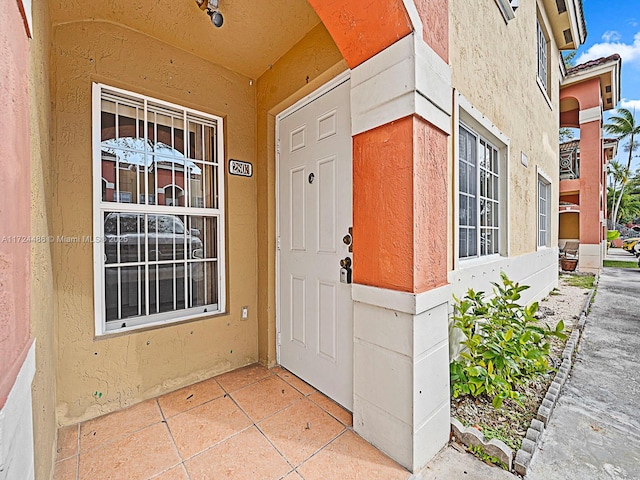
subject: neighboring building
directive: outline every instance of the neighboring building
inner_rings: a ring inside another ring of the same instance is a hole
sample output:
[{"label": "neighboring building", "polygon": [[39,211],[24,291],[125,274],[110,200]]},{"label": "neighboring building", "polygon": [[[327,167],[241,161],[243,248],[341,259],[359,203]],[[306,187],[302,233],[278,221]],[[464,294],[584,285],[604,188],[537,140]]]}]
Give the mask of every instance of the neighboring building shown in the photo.
[{"label": "neighboring building", "polygon": [[602,138],[603,112],[614,108],[620,99],[620,80],[621,58],[617,54],[568,68],[561,82],[560,95],[560,127],[580,128],[579,139],[560,144],[560,156],[559,241],[576,240],[580,241],[578,267],[580,271],[597,273],[601,270],[606,250],[607,216],[607,164],[617,153],[617,140]]},{"label": "neighboring building", "polygon": [[0,159],[3,187],[0,191],[0,373],[0,478],[36,478],[50,478],[57,426],[85,420],[256,361],[271,366],[278,362],[354,412],[354,430],[413,472],[423,466],[449,440],[449,344],[449,318],[453,294],[463,295],[468,288],[489,291],[501,272],[531,287],[523,301],[539,300],[557,285],[558,124],[561,49],[577,49],[586,34],[580,1],[366,0],[219,0],[225,23],[217,30],[196,1],[37,2],[11,0],[0,14],[0,61],[3,67],[0,126],[8,142]]}]

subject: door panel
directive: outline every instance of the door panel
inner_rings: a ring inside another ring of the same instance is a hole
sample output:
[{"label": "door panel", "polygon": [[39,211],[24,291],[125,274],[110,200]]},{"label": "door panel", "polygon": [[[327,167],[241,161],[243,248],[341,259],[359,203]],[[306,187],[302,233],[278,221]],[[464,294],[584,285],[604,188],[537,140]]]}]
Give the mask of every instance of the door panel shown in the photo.
[{"label": "door panel", "polygon": [[352,409],[353,383],[353,306],[351,298],[351,285],[340,283],[340,260],[350,255],[348,246],[342,240],[352,224],[352,162],[349,99],[350,89],[348,80],[279,120],[279,174],[280,290],[279,299],[280,363],[285,367],[348,409]]}]

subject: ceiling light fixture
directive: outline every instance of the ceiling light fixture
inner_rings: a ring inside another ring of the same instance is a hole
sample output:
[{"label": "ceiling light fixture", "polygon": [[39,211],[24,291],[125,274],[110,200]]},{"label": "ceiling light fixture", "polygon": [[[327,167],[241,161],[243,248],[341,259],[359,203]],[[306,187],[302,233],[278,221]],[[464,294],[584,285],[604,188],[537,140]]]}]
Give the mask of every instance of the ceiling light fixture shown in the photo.
[{"label": "ceiling light fixture", "polygon": [[223,16],[219,11],[219,0],[196,0],[201,10],[205,11],[210,16],[212,24],[219,29],[223,24],[224,20]]}]

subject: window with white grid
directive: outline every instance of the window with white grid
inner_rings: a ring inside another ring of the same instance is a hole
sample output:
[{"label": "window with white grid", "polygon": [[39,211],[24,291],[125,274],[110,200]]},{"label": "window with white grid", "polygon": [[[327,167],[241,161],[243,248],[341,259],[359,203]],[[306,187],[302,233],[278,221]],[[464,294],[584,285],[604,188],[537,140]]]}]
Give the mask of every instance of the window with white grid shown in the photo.
[{"label": "window with white grid", "polygon": [[538,246],[550,246],[550,212],[551,206],[550,202],[551,186],[549,182],[543,177],[539,175],[538,178]]},{"label": "window with white grid", "polygon": [[548,42],[543,27],[538,19],[536,24],[537,40],[537,77],[546,93],[548,90]]},{"label": "window with white grid", "polygon": [[94,233],[98,241],[94,244],[96,324],[97,334],[119,331],[189,319],[224,311],[224,204],[222,119],[155,99],[94,83],[93,109],[94,113]]},{"label": "window with white grid", "polygon": [[499,152],[493,145],[470,129],[460,126],[459,131],[458,156],[458,172],[459,210],[458,249],[460,258],[467,258],[497,254],[499,253],[500,232],[500,180],[499,171],[500,165]]}]

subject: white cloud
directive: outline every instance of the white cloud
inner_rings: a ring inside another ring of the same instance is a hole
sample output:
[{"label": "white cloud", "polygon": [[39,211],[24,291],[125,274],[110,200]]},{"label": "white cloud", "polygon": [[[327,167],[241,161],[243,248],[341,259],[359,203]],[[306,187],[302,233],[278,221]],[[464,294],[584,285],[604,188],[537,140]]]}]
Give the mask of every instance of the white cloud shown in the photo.
[{"label": "white cloud", "polygon": [[636,100],[630,100],[623,98],[619,104],[619,107],[628,109],[632,111],[635,109],[636,112],[640,113],[640,99]]},{"label": "white cloud", "polygon": [[621,36],[618,32],[614,30],[609,30],[611,31],[606,31],[602,36],[602,40],[603,40],[607,43],[615,42],[619,40],[620,40]]},{"label": "white cloud", "polygon": [[[628,64],[636,62],[640,65],[640,31],[634,36],[634,40],[632,44],[628,44],[617,41],[606,41],[601,43],[597,43],[591,46],[587,51],[583,53],[576,59],[576,63],[579,64],[602,57],[606,57],[616,53],[620,55],[624,63],[628,65]],[[612,33],[613,32],[608,32],[603,35],[603,40],[607,33]]]}]

